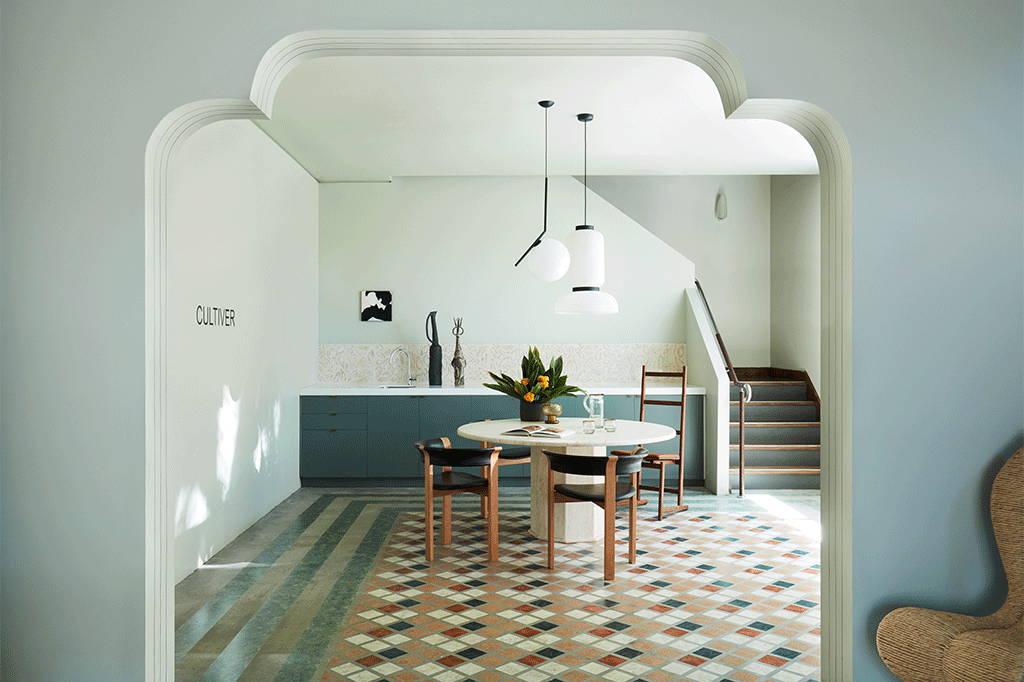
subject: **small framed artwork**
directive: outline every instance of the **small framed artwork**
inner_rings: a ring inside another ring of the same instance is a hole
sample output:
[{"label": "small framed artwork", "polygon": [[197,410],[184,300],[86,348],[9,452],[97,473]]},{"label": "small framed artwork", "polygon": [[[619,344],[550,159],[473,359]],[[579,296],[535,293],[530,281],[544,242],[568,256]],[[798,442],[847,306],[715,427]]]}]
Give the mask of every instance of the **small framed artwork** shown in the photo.
[{"label": "small framed artwork", "polygon": [[389,322],[392,321],[392,295],[390,291],[385,291],[378,290],[374,291],[362,291],[360,299],[360,311],[361,321]]}]

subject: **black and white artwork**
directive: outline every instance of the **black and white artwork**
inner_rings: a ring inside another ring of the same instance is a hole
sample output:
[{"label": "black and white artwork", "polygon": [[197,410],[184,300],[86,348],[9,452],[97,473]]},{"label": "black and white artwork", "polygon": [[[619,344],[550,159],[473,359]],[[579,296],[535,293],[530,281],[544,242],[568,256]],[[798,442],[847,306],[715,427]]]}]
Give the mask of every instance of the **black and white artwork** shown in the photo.
[{"label": "black and white artwork", "polygon": [[392,295],[390,291],[361,291],[361,321],[368,321],[387,322],[392,321]]}]

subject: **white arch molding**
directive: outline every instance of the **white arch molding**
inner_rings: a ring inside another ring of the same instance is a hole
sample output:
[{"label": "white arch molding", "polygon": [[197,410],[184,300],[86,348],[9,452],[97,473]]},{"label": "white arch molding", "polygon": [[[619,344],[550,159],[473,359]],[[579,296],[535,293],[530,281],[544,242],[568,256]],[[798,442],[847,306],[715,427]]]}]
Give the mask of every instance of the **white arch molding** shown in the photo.
[{"label": "white arch molding", "polygon": [[177,147],[195,131],[214,122],[229,119],[269,119],[277,89],[290,72],[300,64],[320,58],[346,56],[667,56],[691,62],[707,73],[719,90],[727,118],[768,119],[786,124],[801,133],[817,155],[821,184],[821,238],[822,418],[822,680],[852,680],[852,394],[851,295],[852,161],[846,137],[829,113],[804,101],[776,99],[746,99],[746,82],[735,58],[722,44],[707,35],[685,31],[313,31],[289,35],[270,48],[258,64],[249,100],[204,100],[180,106],[162,119],[147,143],[145,160],[146,322],[146,496],[145,500],[146,560],[145,666],[147,680],[172,680],[174,675],[174,642],[173,519],[167,487],[169,464],[166,446],[167,202],[168,167]]}]

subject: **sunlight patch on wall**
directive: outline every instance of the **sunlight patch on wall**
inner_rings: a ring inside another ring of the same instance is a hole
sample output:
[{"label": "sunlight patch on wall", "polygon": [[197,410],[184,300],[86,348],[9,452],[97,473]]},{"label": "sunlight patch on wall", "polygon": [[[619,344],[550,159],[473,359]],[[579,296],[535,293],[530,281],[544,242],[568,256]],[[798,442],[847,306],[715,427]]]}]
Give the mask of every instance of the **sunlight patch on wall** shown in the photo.
[{"label": "sunlight patch on wall", "polygon": [[189,488],[184,488],[179,491],[176,505],[175,516],[176,533],[181,533],[196,527],[206,521],[209,516],[209,511],[206,498],[197,484]]},{"label": "sunlight patch on wall", "polygon": [[229,387],[225,385],[222,390],[222,404],[218,411],[217,419],[218,431],[218,438],[216,462],[216,470],[217,478],[221,485],[222,499],[226,499],[231,483],[231,477],[237,442],[240,414],[240,400],[233,399]]}]

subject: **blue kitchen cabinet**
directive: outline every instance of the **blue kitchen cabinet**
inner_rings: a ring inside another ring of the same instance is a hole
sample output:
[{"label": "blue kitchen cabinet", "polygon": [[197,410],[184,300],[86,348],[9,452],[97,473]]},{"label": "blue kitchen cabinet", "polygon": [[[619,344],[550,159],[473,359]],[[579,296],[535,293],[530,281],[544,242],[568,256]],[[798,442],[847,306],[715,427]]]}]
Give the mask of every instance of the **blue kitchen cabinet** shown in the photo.
[{"label": "blue kitchen cabinet", "polygon": [[[468,421],[518,418],[519,402],[506,396],[493,395],[381,396],[305,396],[301,397],[300,476],[304,482],[328,482],[332,479],[373,479],[391,481],[404,485],[415,485],[422,477],[422,461],[412,444],[418,440],[448,436],[456,447],[475,447],[478,443],[456,436],[457,428]],[[687,402],[686,479],[695,483],[703,480],[703,396],[689,396]],[[605,416],[618,419],[639,419],[639,400],[637,396],[610,395],[605,397]],[[647,420],[677,428],[679,409],[669,406],[648,406]],[[586,417],[581,396],[559,398],[565,417]],[[529,464],[501,467],[502,481],[516,479],[519,484],[530,475]],[[670,452],[677,447],[675,440],[651,445],[652,451]],[[656,471],[644,470],[645,481],[656,480]]]},{"label": "blue kitchen cabinet", "polygon": [[[455,447],[478,447],[478,442],[465,439],[456,435],[458,427],[466,423],[491,419],[508,419],[517,417],[519,406],[516,400],[503,395],[485,396],[427,396],[422,399],[419,418],[421,437],[427,438],[431,437],[448,436]],[[502,466],[500,473],[501,479],[524,478],[529,476],[529,468],[526,464]]]},{"label": "blue kitchen cabinet", "polygon": [[420,439],[420,429],[419,416],[422,399],[417,396],[368,396],[366,421],[367,427],[366,476],[370,478],[416,478],[422,475],[422,457],[413,444]]},{"label": "blue kitchen cabinet", "polygon": [[367,474],[367,398],[362,396],[302,396],[300,400],[300,479],[366,478]]},{"label": "blue kitchen cabinet", "polygon": [[367,434],[365,430],[357,431],[341,430],[330,428],[307,429],[302,428],[300,438],[300,478],[365,478],[367,474],[366,462]]}]

